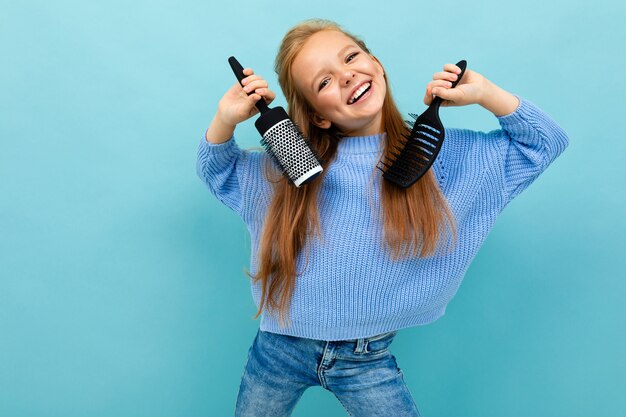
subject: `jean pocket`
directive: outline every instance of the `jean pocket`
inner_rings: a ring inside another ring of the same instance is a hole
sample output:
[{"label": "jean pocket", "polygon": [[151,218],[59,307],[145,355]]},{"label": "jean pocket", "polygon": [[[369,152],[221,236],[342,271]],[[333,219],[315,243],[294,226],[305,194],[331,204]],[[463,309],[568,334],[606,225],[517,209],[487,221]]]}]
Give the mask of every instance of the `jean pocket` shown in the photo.
[{"label": "jean pocket", "polygon": [[383,353],[388,350],[393,340],[397,333],[397,330],[392,331],[377,335],[366,339],[366,352],[373,354]]}]

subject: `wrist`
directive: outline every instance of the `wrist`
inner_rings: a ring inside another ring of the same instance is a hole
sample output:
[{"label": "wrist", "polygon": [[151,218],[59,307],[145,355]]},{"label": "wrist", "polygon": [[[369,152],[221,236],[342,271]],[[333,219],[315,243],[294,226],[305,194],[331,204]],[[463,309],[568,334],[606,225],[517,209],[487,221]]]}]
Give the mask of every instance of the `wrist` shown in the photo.
[{"label": "wrist", "polygon": [[236,122],[234,123],[229,120],[225,117],[224,116],[220,110],[218,109],[215,114],[213,119],[212,124],[214,123],[225,129],[230,129],[234,130],[237,123]]},{"label": "wrist", "polygon": [[223,118],[218,111],[215,115],[209,127],[205,133],[205,140],[212,143],[222,143],[227,141],[233,134],[235,129],[235,125],[229,123],[223,120]]},{"label": "wrist", "polygon": [[519,99],[517,97],[496,85],[488,80],[486,80],[487,84],[480,101],[479,104],[486,109],[492,112],[495,116],[499,117],[507,115],[514,112],[518,107],[520,103]]}]

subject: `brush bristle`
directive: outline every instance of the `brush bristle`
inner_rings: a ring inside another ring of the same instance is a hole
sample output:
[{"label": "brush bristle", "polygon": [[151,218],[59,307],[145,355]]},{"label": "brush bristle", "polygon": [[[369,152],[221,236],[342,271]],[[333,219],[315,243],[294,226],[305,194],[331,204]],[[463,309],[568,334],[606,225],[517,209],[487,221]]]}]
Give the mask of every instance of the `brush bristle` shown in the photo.
[{"label": "brush bristle", "polygon": [[[404,135],[401,151],[392,150],[376,165],[383,173],[383,177],[396,185],[407,188],[420,179],[431,167],[441,149],[445,135],[445,130],[438,115],[438,109],[442,102],[442,98],[436,97],[425,112],[420,115],[409,113],[415,122],[405,120],[410,135]],[[467,62],[463,60],[457,63],[461,71],[456,80],[452,85],[453,88],[459,83],[466,69]]]},{"label": "brush bristle", "polygon": [[403,134],[400,146],[390,150],[387,155],[377,164],[377,168],[381,170],[385,179],[403,188],[407,188],[413,184],[427,172],[437,155],[442,140],[434,135],[440,134],[443,138],[443,132],[431,126],[421,123],[417,123],[418,116],[409,112],[409,114],[414,120],[413,122],[405,120],[409,134]]},{"label": "brush bristle", "polygon": [[303,134],[303,132],[299,126],[299,125],[292,121],[292,124],[304,141],[317,161],[323,166],[325,161],[321,157],[317,151],[312,145],[312,144],[309,138]]},{"label": "brush bristle", "polygon": [[266,152],[271,158],[275,167],[279,170],[281,175],[285,176],[288,180],[290,178],[289,177],[286,169],[281,164],[279,159],[273,150],[273,148],[266,142],[264,138],[261,139],[261,144],[262,144]]},{"label": "brush bristle", "polygon": [[[319,157],[313,149],[309,140],[302,133],[300,128],[287,118],[282,120],[276,124],[263,135],[261,142],[266,152],[271,158],[276,167],[286,179],[295,184],[300,185],[305,184],[317,176],[316,171],[321,166]],[[311,171],[313,176],[308,176]]]}]

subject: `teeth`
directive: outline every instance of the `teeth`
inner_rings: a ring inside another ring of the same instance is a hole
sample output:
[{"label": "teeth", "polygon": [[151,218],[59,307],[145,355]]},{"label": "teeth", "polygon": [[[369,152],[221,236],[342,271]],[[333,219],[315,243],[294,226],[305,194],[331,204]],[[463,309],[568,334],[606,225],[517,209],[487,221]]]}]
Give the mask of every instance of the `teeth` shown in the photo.
[{"label": "teeth", "polygon": [[361,86],[350,99],[349,101],[349,105],[350,104],[354,103],[359,96],[370,87],[371,83],[367,82]]}]

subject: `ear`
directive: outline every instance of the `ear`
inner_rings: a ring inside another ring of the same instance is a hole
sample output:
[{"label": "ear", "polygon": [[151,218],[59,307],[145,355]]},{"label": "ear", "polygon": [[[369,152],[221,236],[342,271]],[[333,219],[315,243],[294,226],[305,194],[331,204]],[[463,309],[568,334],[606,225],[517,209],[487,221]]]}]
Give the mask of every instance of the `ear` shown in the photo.
[{"label": "ear", "polygon": [[318,127],[322,129],[326,129],[330,128],[331,124],[331,122],[323,117],[316,113],[311,114],[311,122]]}]

